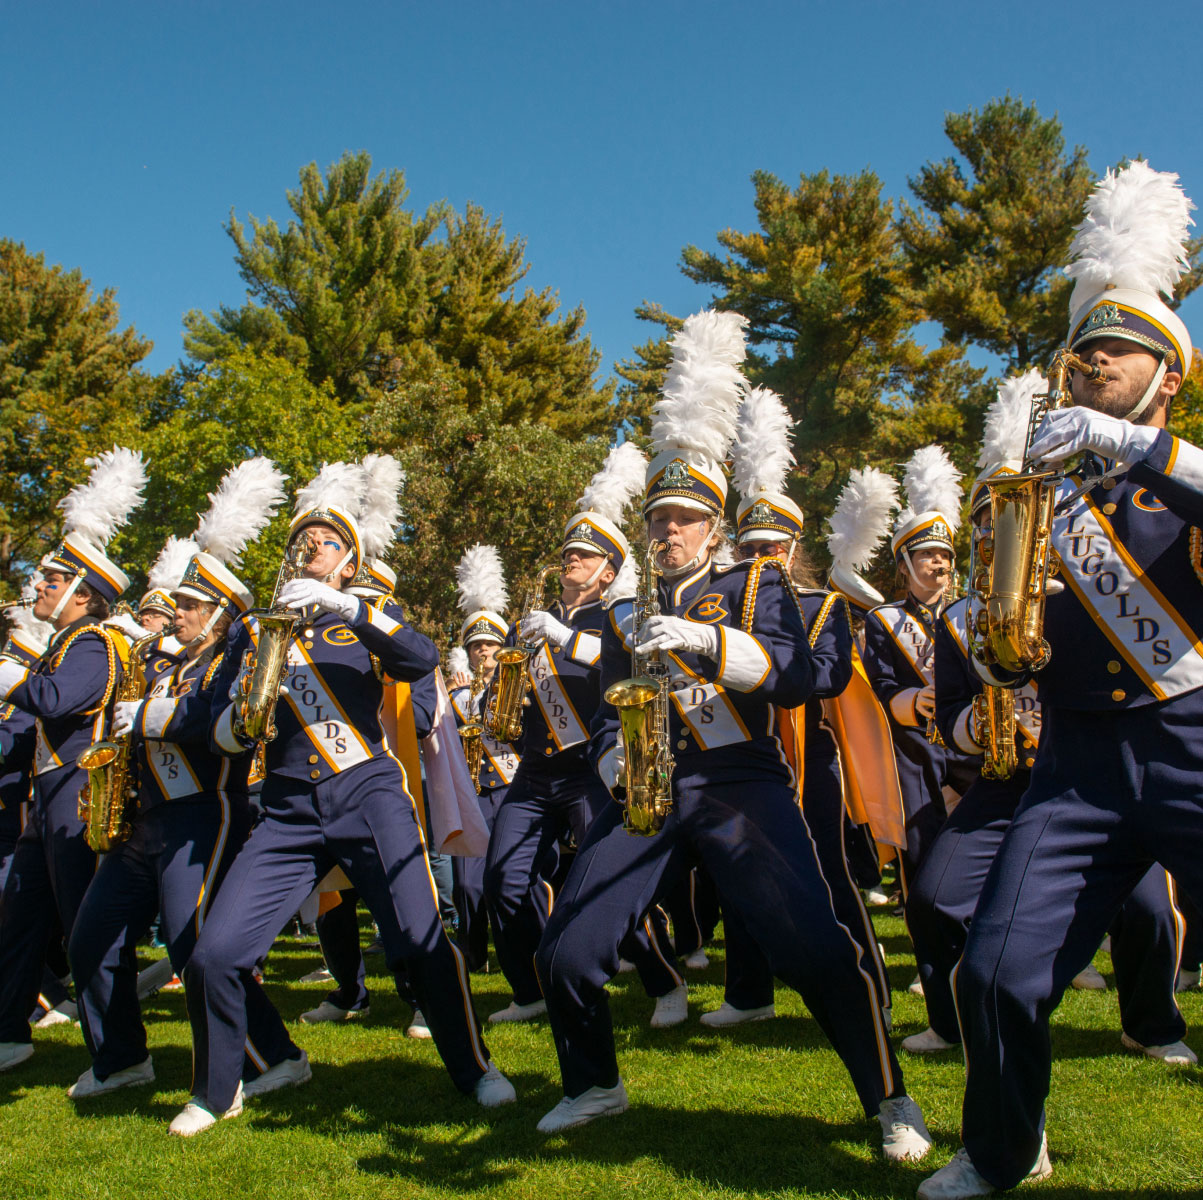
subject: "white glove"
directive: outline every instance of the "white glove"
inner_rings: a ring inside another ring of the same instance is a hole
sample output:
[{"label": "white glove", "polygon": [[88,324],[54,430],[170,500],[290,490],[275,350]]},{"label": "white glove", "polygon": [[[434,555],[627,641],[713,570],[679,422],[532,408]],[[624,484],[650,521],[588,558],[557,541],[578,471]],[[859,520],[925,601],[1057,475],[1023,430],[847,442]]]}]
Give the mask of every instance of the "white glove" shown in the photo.
[{"label": "white glove", "polygon": [[532,611],[520,624],[519,635],[524,642],[529,643],[545,639],[562,648],[567,645],[576,632],[546,611]]},{"label": "white glove", "polygon": [[322,610],[335,614],[350,624],[358,617],[360,610],[360,601],[356,596],[340,591],[316,579],[295,579],[286,584],[280,594],[279,601],[287,607],[299,610],[312,605]]},{"label": "white glove", "polygon": [[696,653],[713,659],[718,655],[718,634],[715,626],[666,615],[657,615],[649,618],[640,629],[639,649],[646,652],[656,650],[662,651],[677,650]]},{"label": "white glove", "polygon": [[1141,462],[1151,452],[1159,430],[1149,426],[1139,426],[1080,406],[1051,412],[1042,420],[1030,450],[1030,457],[1037,462],[1056,463],[1082,452],[1090,451],[1128,466]]},{"label": "white glove", "polygon": [[115,703],[112,721],[111,734],[116,737],[120,737],[130,733],[136,726],[144,701],[119,701]]}]

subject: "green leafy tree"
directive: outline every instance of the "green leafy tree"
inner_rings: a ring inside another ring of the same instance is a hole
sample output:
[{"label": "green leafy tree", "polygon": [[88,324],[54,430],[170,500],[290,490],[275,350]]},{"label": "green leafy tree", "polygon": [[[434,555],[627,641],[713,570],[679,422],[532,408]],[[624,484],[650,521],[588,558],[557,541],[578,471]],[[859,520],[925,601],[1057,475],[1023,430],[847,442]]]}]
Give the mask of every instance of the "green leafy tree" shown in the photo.
[{"label": "green leafy tree", "polygon": [[407,209],[404,173],[394,170],[372,176],[368,154],[346,154],[323,175],[314,163],[300,171],[300,186],[287,194],[293,218],[284,230],[273,220],[250,219],[250,232],[232,214],[227,227],[250,299],[240,308],[223,308],[208,316],[193,311],[186,318],[188,353],[201,363],[216,362],[237,346],[252,346],[277,354],[303,367],[314,384],[328,383],[343,404],[373,403],[408,379],[441,366],[449,369],[447,401],[470,409],[496,399],[504,421],[541,420],[569,435],[609,432],[613,384],[593,384],[601,356],[583,333],[585,311],[579,307],[561,317],[553,290],[518,289],[528,270],[523,239],[508,239],[500,223],[472,204],[461,215],[442,202],[417,215]]},{"label": "green leafy tree", "polygon": [[118,309],[112,288],[95,295],[79,271],[46,265],[43,255],[30,253],[21,243],[0,239],[0,584],[10,596],[60,531],[56,502],[86,475],[85,458],[113,444],[122,429],[122,416],[153,383],[136,368],[153,346],[130,328],[118,330]]}]

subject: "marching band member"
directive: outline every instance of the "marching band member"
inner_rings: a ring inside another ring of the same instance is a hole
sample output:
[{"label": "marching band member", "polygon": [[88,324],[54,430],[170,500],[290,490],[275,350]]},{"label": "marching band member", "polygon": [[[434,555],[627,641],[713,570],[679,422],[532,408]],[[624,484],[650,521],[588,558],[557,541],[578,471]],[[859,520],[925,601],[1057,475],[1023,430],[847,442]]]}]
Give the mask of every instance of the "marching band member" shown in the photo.
[{"label": "marching band member", "polygon": [[[860,968],[874,983],[880,1008],[888,1015],[891,1007],[890,989],[874,928],[848,869],[843,838],[845,802],[840,750],[826,702],[835,702],[852,681],[854,658],[849,609],[841,594],[813,588],[801,541],[804,513],[783,491],[787,473],[794,460],[790,445],[791,421],[782,400],[768,389],[756,388],[741,403],[732,457],[734,482],[741,499],[737,512],[736,552],[743,561],[769,556],[783,561],[785,579],[793,585],[806,629],[814,671],[814,691],[800,712],[779,713],[785,750],[796,777],[803,816],[818,853],[819,865],[831,891],[831,905],[860,948]],[[726,921],[727,970],[724,1001],[719,1009],[703,1015],[702,1024],[720,1027],[773,1016],[773,979],[768,963],[734,911]]]},{"label": "marching band member", "polygon": [[[253,596],[233,572],[247,544],[268,524],[283,496],[284,474],[261,456],[245,461],[227,472],[191,539],[170,538],[151,573],[158,579],[176,577],[169,595],[184,653],[178,658],[162,658],[150,644],[135,644],[128,670],[146,673],[146,698],[115,703],[111,735],[131,739],[136,759],[137,811],[131,815],[131,836],[103,856],[81,904],[68,947],[83,1033],[93,1063],[67,1091],[76,1100],[155,1080],[137,997],[136,945],[159,912],[159,933],[176,976],[181,975],[225,871],[249,831],[248,781],[251,753],[228,759],[210,752],[208,732],[213,689],[230,625],[253,605]],[[247,1055],[256,1072],[267,1064],[255,1050],[255,1021]]]},{"label": "marching band member", "polygon": [[[602,811],[577,854],[536,956],[564,1080],[564,1097],[538,1124],[542,1132],[556,1132],[625,1110],[629,1103],[618,1070],[605,986],[617,968],[620,943],[696,855],[767,957],[774,973],[798,991],[848,1068],[867,1115],[881,1118],[885,1155],[893,1161],[921,1157],[931,1147],[918,1106],[906,1095],[872,982],[858,967],[860,950],[835,915],[814,846],[796,802],[795,783],[777,735],[776,708],[798,708],[811,696],[815,671],[797,598],[773,558],[722,569],[712,565],[727,488],[720,466],[734,433],[737,402],[742,390],[743,317],[709,312],[689,318],[672,340],[673,359],[651,427],[655,456],[648,468],[645,507],[649,539],[668,543],[657,559],[663,578],[651,584],[661,609],[633,632],[633,605],[623,601],[609,608],[602,638],[602,689],[631,674],[630,637],[641,651],[664,654],[672,672],[669,730],[675,765],[671,781],[672,806],[661,830],[648,839],[628,834],[617,804]],[[625,796],[617,711],[606,703],[595,718],[591,748],[599,773],[618,799]]]},{"label": "marching band member", "polygon": [[38,728],[33,790],[26,823],[15,849],[0,904],[0,1070],[10,1069],[33,1054],[28,1018],[35,1005],[47,948],[57,917],[68,936],[97,862],[79,815],[79,795],[88,778],[75,761],[100,736],[120,668],[116,635],[99,624],[130,581],[102,549],[139,503],[146,478],[141,456],[119,446],[88,461],[90,478],[59,502],[65,513],[62,544],[43,559],[32,616],[53,625],[55,632],[47,649],[32,669],[12,660],[0,660],[0,700],[34,716]]},{"label": "marching band member", "polygon": [[[464,615],[460,633],[464,667],[471,679],[465,684],[454,686],[461,680],[453,662],[451,701],[458,726],[481,725],[480,742],[481,757],[477,779],[480,808],[488,829],[492,832],[497,812],[518,767],[518,757],[509,745],[499,741],[482,725],[486,692],[496,673],[495,651],[505,642],[509,626],[502,614],[509,603],[503,565],[496,547],[477,544],[466,550],[456,567],[457,602]],[[481,971],[487,966],[489,921],[484,891],[485,860],[479,858],[459,857],[453,859],[455,903],[459,922],[457,941],[471,971]],[[547,906],[547,889],[540,880],[531,899],[533,904]]]},{"label": "marching band member", "polygon": [[933,659],[935,625],[945,604],[948,584],[955,577],[953,539],[960,522],[960,474],[941,447],[929,446],[918,449],[907,464],[903,482],[909,505],[899,513],[890,545],[898,570],[906,585],[906,598],[875,607],[865,621],[864,665],[874,690],[888,716],[894,741],[895,760],[906,816],[906,845],[900,853],[900,876],[905,893],[946,816],[945,786],[959,796],[975,773],[964,754],[938,744],[934,724]]},{"label": "marching band member", "polygon": [[[1035,687],[1029,682],[1013,691],[1015,769],[1009,778],[999,778],[993,765],[976,779],[939,832],[907,899],[907,920],[921,968],[930,1027],[903,1040],[902,1048],[911,1053],[934,1053],[960,1045],[960,1033],[950,977],[963,951],[967,932],[989,867],[1028,783],[1040,735],[1041,711]],[[1163,869],[1152,868],[1129,896],[1110,930],[1124,1043],[1155,1048],[1167,1062],[1194,1061],[1181,1039],[1187,1030],[1174,999],[1173,982],[1177,963],[1179,918]],[[984,685],[971,663],[967,630],[971,600],[967,597],[946,606],[938,624],[935,642],[936,720],[946,743],[974,756],[984,755],[990,744],[989,729],[982,730],[973,706]],[[1033,398],[1048,389],[1040,372],[1032,371],[1004,383],[987,413],[984,443],[970,504],[976,538],[990,534],[990,496],[986,481],[996,474],[1021,470]]]},{"label": "marching band member", "polygon": [[[547,918],[547,907],[536,900],[540,880],[549,878],[560,837],[569,833],[577,847],[583,842],[588,826],[611,801],[588,761],[588,728],[601,702],[598,680],[604,592],[614,587],[630,550],[619,525],[625,508],[641,486],[645,459],[630,442],[614,447],[581,498],[581,509],[568,520],[561,546],[560,598],[547,610],[533,610],[507,639],[540,644],[528,663],[532,701],[523,709],[519,766],[493,822],[484,883],[499,963],[514,992],[511,1004],[489,1017],[493,1023],[529,1020],[547,1011],[533,959]],[[625,957],[635,964],[648,995],[656,998],[652,1027],[668,1027],[687,1019],[687,995],[684,980],[651,917],[633,935]]]},{"label": "marching band member", "polygon": [[1070,980],[1090,959],[1126,895],[1157,861],[1198,901],[1203,895],[1203,743],[1203,659],[1199,654],[1202,568],[1196,527],[1203,523],[1203,452],[1167,431],[1170,404],[1190,366],[1191,344],[1184,323],[1162,299],[1185,269],[1189,202],[1175,180],[1138,161],[1098,182],[1071,250],[1075,279],[1067,346],[1106,378],[1075,370],[1070,384],[1074,406],[1047,415],[1027,453],[1031,461],[1056,465],[1084,452],[1083,466],[1060,483],[1050,531],[1064,586],[1047,597],[1042,630],[1052,655],[1037,674],[1044,723],[1029,787],[998,849],[976,910],[956,977],[957,1003],[968,1066],[962,1128],[963,1147],[949,1164],[919,1186],[923,1198],[977,1196],[1051,1173],[1043,1123],[1051,1070],[1048,1021]]},{"label": "marching band member", "polygon": [[[298,576],[283,585],[278,601],[303,617],[288,644],[284,689],[274,716],[277,736],[267,744],[261,818],[234,861],[207,918],[184,975],[194,1042],[194,1098],[171,1124],[170,1132],[188,1137],[242,1111],[240,1075],[249,975],[300,903],[335,865],[341,867],[379,923],[389,969],[404,967],[455,1086],[487,1107],[513,1101],[514,1089],[492,1062],[479,1036],[462,958],[442,929],[419,821],[402,766],[386,747],[380,719],[384,679],[411,682],[436,669],[439,654],[431,642],[408,627],[395,603],[376,609],[344,591],[361,563],[359,522],[364,476],[363,468],[331,463],[299,496],[289,536],[290,548],[305,550]],[[254,743],[241,724],[247,712],[238,679],[243,653],[262,645],[264,635],[244,622],[234,626],[216,684],[211,735],[220,752],[238,757]],[[307,1075],[299,1050],[271,1070],[298,1083]],[[272,1010],[278,1041],[289,1041],[282,1022]]]}]

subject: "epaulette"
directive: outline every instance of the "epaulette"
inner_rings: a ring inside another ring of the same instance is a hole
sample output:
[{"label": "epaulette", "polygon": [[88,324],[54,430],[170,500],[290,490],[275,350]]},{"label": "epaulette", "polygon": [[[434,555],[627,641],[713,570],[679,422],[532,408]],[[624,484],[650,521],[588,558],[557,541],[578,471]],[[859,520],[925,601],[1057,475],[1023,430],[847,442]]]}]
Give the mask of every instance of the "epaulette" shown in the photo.
[{"label": "epaulette", "polygon": [[756,600],[764,570],[771,568],[777,572],[785,585],[784,589],[790,598],[800,619],[805,627],[805,620],[796,591],[792,584],[783,561],[775,557],[760,557],[751,562],[748,567],[748,578],[745,588],[744,600],[740,627],[744,633],[750,633],[753,620]]},{"label": "epaulette", "polygon": [[[809,645],[813,649],[820,633],[832,611],[841,601],[847,611],[847,600],[838,592],[829,592],[818,613],[808,636]],[[811,593],[824,594],[818,589],[810,589]]]}]

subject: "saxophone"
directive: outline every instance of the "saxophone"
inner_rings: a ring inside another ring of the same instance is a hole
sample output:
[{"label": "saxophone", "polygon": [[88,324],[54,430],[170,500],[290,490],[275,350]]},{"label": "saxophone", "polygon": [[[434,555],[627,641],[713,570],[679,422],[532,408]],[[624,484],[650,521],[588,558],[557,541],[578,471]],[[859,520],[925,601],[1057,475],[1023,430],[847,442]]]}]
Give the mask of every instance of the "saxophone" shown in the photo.
[{"label": "saxophone", "polygon": [[[483,758],[484,748],[482,738],[485,726],[478,720],[470,720],[460,727],[459,734],[472,781],[477,794],[480,795],[480,774]],[[472,712],[477,698],[485,688],[484,674],[485,664],[483,658],[475,670],[471,681],[468,711]]]},{"label": "saxophone", "polygon": [[[92,850],[99,853],[108,852],[131,835],[130,802],[133,797],[132,760],[132,732],[96,742],[81,753],[76,765],[88,772],[88,782],[79,795],[78,818],[86,824],[85,837]],[[159,633],[152,633],[135,641],[130,648],[128,661],[114,695],[114,703],[141,700],[145,692],[144,659],[151,643],[159,639]]]},{"label": "saxophone", "polygon": [[986,684],[981,693],[974,697],[973,706],[977,740],[985,747],[981,774],[986,779],[1003,780],[1011,778],[1017,768],[1017,756],[1015,742],[1015,719],[1014,690]]},{"label": "saxophone", "polygon": [[279,604],[278,596],[283,586],[299,576],[318,552],[319,547],[306,530],[302,530],[287,551],[280,567],[270,608],[257,612],[259,630],[256,650],[247,652],[246,671],[243,677],[243,691],[234,720],[234,732],[248,741],[269,742],[276,736],[274,714],[287,667],[288,648],[301,617],[299,613]]},{"label": "saxophone", "polygon": [[977,617],[966,624],[972,655],[987,667],[997,666],[1012,674],[1041,670],[1050,657],[1049,646],[1042,636],[1045,600],[1057,568],[1050,542],[1056,490],[1065,473],[1060,469],[1039,468],[1026,457],[1037,427],[1047,413],[1069,404],[1068,377],[1073,370],[1100,384],[1111,378],[1064,347],[1057,352],[1048,374],[1049,390],[1033,406],[1025,449],[1024,469],[1015,474],[999,474],[988,482],[993,526],[989,535],[974,539],[970,575],[971,606]]},{"label": "saxophone", "polygon": [[[515,743],[522,734],[522,705],[530,684],[528,665],[539,644],[520,642],[516,645],[498,649],[495,658],[497,669],[490,700],[483,722],[486,730],[501,742]],[[524,620],[541,604],[549,577],[562,573],[561,565],[556,563],[542,567],[527,594],[517,624],[519,631]]]},{"label": "saxophone", "polygon": [[624,829],[633,835],[652,836],[661,830],[672,807],[671,779],[674,765],[671,749],[669,719],[670,670],[659,651],[642,653],[638,648],[638,636],[646,620],[660,613],[657,590],[660,571],[656,556],[669,547],[666,541],[652,541],[634,601],[630,634],[632,677],[609,686],[603,698],[618,710],[625,758],[623,781],[625,792]]}]

